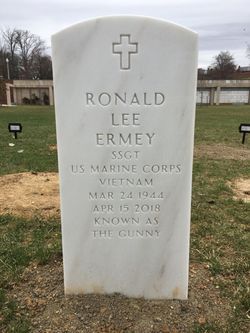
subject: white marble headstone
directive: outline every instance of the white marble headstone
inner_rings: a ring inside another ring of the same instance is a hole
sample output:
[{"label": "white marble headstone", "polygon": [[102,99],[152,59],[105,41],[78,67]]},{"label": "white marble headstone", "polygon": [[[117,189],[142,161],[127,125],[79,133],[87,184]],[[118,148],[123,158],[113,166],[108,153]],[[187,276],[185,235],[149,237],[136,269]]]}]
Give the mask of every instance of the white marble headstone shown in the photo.
[{"label": "white marble headstone", "polygon": [[54,35],[52,39],[54,81],[55,85],[56,117],[59,163],[65,288],[66,294],[95,293],[110,293],[117,292],[134,297],[187,299],[191,188],[196,80],[197,50],[197,35],[191,31],[166,21],[144,17],[119,16],[96,18],[77,24]]}]

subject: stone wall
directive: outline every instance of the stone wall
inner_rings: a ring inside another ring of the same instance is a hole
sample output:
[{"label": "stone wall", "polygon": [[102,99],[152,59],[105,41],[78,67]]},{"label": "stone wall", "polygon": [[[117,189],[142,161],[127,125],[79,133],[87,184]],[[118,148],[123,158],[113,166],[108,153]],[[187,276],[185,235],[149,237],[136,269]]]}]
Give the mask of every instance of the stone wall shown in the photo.
[{"label": "stone wall", "polygon": [[[0,104],[30,104],[45,104],[54,105],[53,80],[13,80],[15,81],[7,80],[0,80]],[[250,80],[198,80],[197,87],[197,91],[196,104],[208,104],[213,105],[241,103],[242,104],[250,104]],[[6,93],[7,91],[8,97],[7,99]]]},{"label": "stone wall", "polygon": [[212,105],[229,104],[250,104],[250,80],[198,80],[197,87],[197,96],[196,100],[197,104],[208,104]]},{"label": "stone wall", "polygon": [[16,105],[25,104],[51,105],[54,105],[53,80],[13,80],[12,84],[6,84],[7,104],[18,104]]},{"label": "stone wall", "polygon": [[[10,80],[6,80],[0,79],[0,105],[5,104],[7,104],[6,87],[6,83],[10,83],[10,84],[14,81]],[[13,95],[11,91],[10,93],[10,97],[13,98]]]}]

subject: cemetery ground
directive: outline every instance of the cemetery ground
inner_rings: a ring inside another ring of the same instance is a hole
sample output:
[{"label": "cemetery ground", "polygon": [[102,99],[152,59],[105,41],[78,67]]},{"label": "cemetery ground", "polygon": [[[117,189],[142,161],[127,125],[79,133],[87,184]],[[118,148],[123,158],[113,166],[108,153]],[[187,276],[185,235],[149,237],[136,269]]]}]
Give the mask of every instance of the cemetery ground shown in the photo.
[{"label": "cemetery ground", "polygon": [[[49,107],[26,107],[0,108],[0,284],[0,332],[16,332],[20,333],[33,332],[49,333],[76,332],[145,332],[165,333],[188,332],[229,332],[234,333],[249,332],[249,255],[250,185],[250,135],[247,136],[245,145],[241,145],[241,135],[238,131],[239,123],[248,123],[250,118],[250,106],[198,107],[196,116],[195,147],[193,177],[189,296],[188,301],[131,299],[118,294],[110,295],[94,294],[64,298],[63,288],[62,258],[58,190],[55,122],[53,109]],[[9,122],[20,122],[23,126],[23,132],[16,141],[7,130]]]}]

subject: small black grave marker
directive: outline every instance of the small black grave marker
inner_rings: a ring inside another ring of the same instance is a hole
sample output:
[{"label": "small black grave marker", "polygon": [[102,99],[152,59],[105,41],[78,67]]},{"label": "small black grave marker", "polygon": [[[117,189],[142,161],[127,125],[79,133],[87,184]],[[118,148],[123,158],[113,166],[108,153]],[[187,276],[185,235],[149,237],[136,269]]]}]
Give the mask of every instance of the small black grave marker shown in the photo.
[{"label": "small black grave marker", "polygon": [[17,139],[17,133],[21,133],[22,131],[22,127],[21,123],[9,123],[8,126],[9,132],[14,133],[15,139]]},{"label": "small black grave marker", "polygon": [[250,124],[243,123],[241,124],[240,124],[239,128],[239,132],[242,133],[243,133],[242,142],[243,145],[245,142],[245,137],[247,133],[250,133]]}]

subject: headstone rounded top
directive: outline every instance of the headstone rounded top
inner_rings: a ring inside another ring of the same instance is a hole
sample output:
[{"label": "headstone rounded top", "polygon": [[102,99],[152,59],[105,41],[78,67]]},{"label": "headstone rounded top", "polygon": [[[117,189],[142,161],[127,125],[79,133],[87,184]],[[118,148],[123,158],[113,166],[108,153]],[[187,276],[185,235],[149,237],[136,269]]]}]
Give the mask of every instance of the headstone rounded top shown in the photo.
[{"label": "headstone rounded top", "polygon": [[102,16],[90,18],[74,24],[63,29],[59,31],[52,35],[52,39],[68,31],[69,32],[76,29],[80,29],[85,25],[93,25],[93,24],[97,25],[100,23],[105,23],[107,22],[113,24],[117,23],[121,23],[121,21],[128,22],[136,21],[140,23],[141,25],[144,21],[147,24],[157,24],[162,25],[166,27],[166,25],[170,28],[174,28],[179,30],[183,32],[189,33],[198,36],[198,34],[192,30],[188,28],[170,21],[161,18],[148,16],[136,15],[114,15],[110,16]]}]

